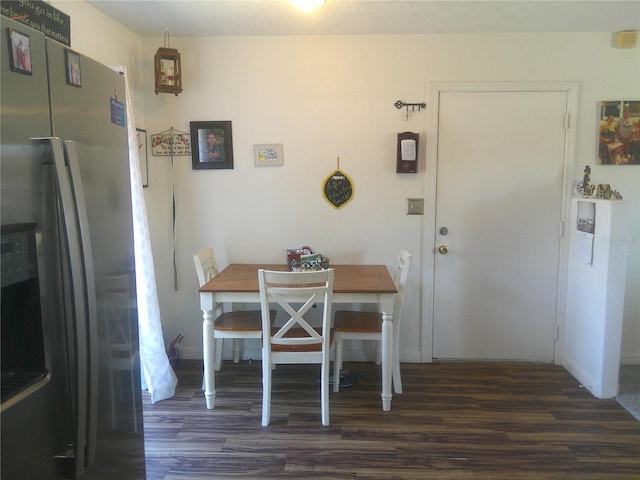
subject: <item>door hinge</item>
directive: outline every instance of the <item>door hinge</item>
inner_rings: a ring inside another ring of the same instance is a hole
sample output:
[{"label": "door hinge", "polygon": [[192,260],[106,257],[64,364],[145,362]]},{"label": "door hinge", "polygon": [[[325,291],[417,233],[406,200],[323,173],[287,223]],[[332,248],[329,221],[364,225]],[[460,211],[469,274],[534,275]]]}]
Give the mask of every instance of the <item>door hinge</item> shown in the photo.
[{"label": "door hinge", "polygon": [[570,113],[565,113],[564,120],[564,129],[567,130],[570,128]]},{"label": "door hinge", "polygon": [[559,333],[560,327],[559,325],[555,325],[554,328],[554,341],[558,341],[559,337]]},{"label": "door hinge", "polygon": [[564,228],[565,226],[564,221],[560,221],[559,226],[559,236],[560,238],[564,237]]}]

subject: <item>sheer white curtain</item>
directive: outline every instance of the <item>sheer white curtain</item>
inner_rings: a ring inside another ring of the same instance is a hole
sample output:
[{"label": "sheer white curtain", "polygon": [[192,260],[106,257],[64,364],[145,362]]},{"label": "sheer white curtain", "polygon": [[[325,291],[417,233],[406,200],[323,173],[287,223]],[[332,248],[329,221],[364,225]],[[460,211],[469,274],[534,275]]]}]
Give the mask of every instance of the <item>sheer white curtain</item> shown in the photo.
[{"label": "sheer white curtain", "polygon": [[141,367],[142,375],[142,388],[149,391],[152,403],[174,396],[177,378],[169,362],[165,349],[159,307],[145,202],[142,188],[135,122],[125,67],[118,67],[117,70],[124,74],[126,87],[127,120],[129,144],[129,154],[134,232],[134,240],[137,292]]}]

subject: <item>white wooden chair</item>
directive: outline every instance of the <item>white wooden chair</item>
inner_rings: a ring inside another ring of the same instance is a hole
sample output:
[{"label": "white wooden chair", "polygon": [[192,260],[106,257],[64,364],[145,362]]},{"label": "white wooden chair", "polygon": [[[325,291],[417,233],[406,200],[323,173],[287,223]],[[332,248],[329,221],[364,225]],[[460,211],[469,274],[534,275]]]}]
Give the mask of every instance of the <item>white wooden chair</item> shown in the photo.
[{"label": "white wooden chair", "polygon": [[[216,344],[214,365],[216,371],[220,371],[223,348],[223,339],[233,339],[233,362],[238,364],[240,357],[240,351],[239,344],[242,339],[251,338],[260,338],[262,334],[261,315],[259,310],[237,311],[224,312],[221,304],[214,305],[216,319],[213,327]],[[207,248],[194,255],[194,262],[200,287],[216,276],[218,271],[212,248]]]},{"label": "white wooden chair", "polygon": [[[342,369],[343,340],[375,340],[377,344],[376,364],[380,362],[379,345],[382,338],[382,314],[377,312],[347,311],[336,311],[334,318],[335,346],[333,385],[334,392],[338,392],[340,384],[340,373]],[[394,282],[398,291],[394,304],[393,317],[393,356],[392,363],[394,393],[402,393],[402,388],[399,357],[399,336],[403,299],[410,266],[413,257],[406,249],[401,249],[394,277]]]},{"label": "white wooden chair", "polygon": [[[321,393],[322,425],[329,425],[329,387],[330,349],[332,340],[331,319],[331,308],[334,273],[333,269],[305,272],[294,272],[272,271],[262,269],[258,270],[262,317],[263,342],[262,351],[263,395],[262,425],[267,426],[270,421],[271,391],[273,370],[272,366],[278,364],[321,364]],[[272,328],[270,309],[272,303],[280,306],[289,317],[282,327]],[[307,314],[314,305],[322,306],[322,326],[314,328],[309,324]]]}]

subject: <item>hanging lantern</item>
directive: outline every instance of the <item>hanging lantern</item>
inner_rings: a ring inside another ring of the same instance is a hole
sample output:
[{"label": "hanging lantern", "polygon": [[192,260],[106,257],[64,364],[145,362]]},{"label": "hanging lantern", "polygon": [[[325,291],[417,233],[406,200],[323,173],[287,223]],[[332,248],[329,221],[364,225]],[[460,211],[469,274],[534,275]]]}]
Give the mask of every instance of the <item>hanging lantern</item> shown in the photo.
[{"label": "hanging lantern", "polygon": [[181,60],[180,54],[177,49],[169,48],[169,32],[165,31],[165,46],[158,49],[154,57],[155,89],[155,93],[172,93],[177,95],[182,92],[182,83]]}]

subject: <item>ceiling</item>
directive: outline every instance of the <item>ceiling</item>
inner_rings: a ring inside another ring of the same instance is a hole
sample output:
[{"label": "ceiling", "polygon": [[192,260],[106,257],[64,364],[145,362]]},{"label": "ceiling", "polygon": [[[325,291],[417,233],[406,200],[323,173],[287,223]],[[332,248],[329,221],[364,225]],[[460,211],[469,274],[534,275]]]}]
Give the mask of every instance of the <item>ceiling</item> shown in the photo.
[{"label": "ceiling", "polygon": [[336,35],[462,33],[601,32],[615,32],[625,30],[640,30],[640,0],[615,1],[611,0],[565,0],[561,1],[539,0],[530,1],[510,0],[493,1],[431,0],[326,0],[325,4],[312,13],[301,12],[284,0],[86,0],[92,5],[140,36],[144,37],[163,36],[166,30],[172,36],[297,35]]}]

